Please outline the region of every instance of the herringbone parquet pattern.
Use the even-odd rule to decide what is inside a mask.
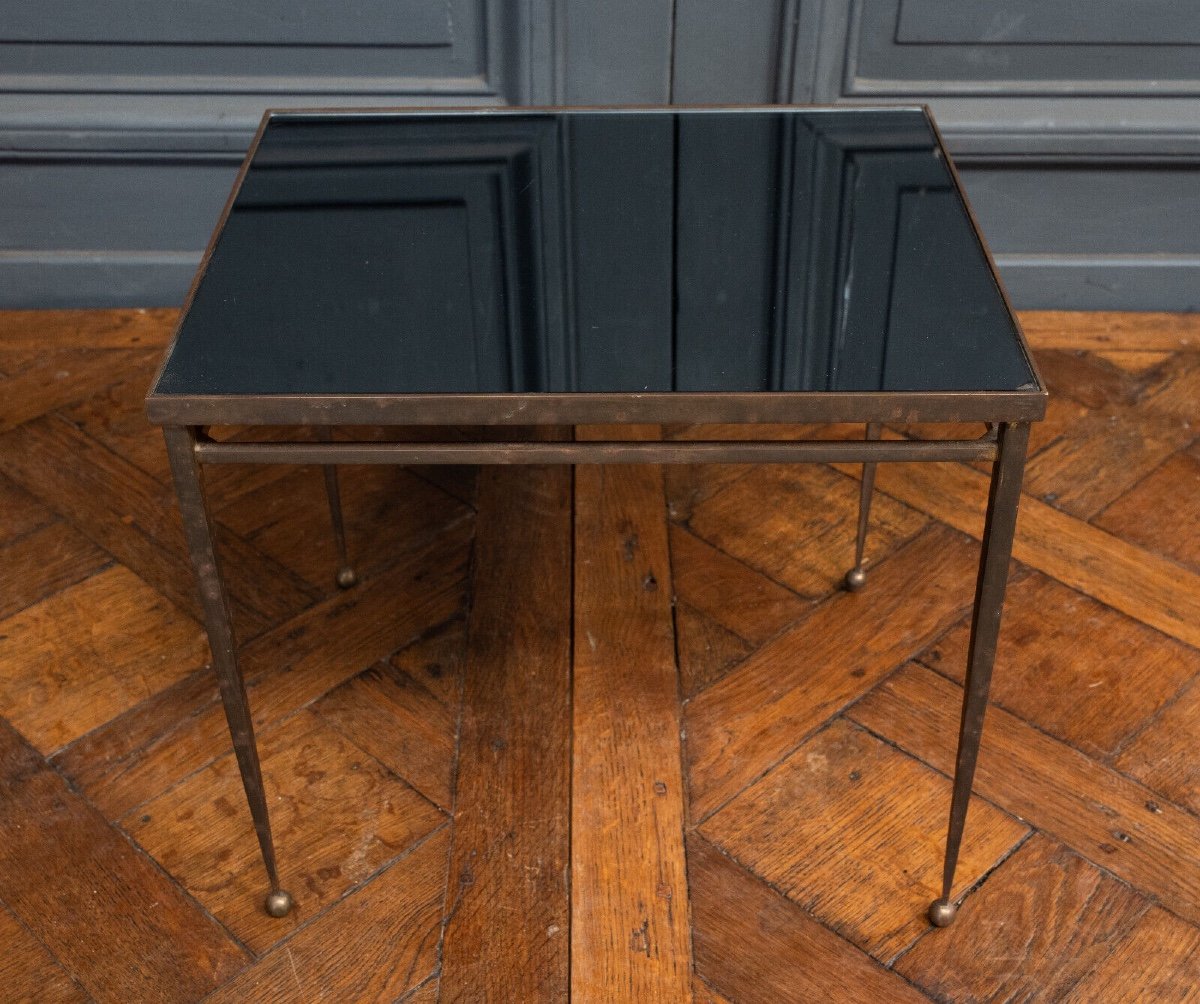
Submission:
[[[965,465],[895,465],[880,469],[865,592],[838,589],[853,549],[858,470],[854,466],[524,469],[345,469],[341,483],[359,586],[338,591],[319,470],[215,467],[209,481],[263,759],[282,871],[299,907],[282,922],[261,912],[264,879],[212,677],[160,437],[140,412],[173,312],[0,313],[0,1000],[593,1001],[1185,1000],[1200,993],[1200,322],[1171,315],[1029,315],[1026,321],[1053,394],[1047,421],[1035,428],[993,698],[958,879],[966,900],[954,928],[932,931],[922,915],[937,888],[986,471]],[[739,436],[737,428],[625,429],[634,436]]]

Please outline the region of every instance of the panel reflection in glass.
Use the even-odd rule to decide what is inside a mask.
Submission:
[[[667,111],[280,116],[267,127],[157,388],[160,393],[387,393],[593,391],[892,391],[1017,389],[1034,381],[1011,320],[925,117],[916,110]]]

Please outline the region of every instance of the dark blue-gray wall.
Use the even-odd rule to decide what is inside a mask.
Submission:
[[[986,4],[930,0],[480,0],[119,0],[104,5],[74,0],[0,0],[0,306],[162,305],[180,301],[253,129],[265,107],[505,104],[929,102],[958,161],[980,220],[1018,306],[1185,310],[1200,306],[1200,7],[1163,0],[1087,3],[1076,0],[1001,0]]]

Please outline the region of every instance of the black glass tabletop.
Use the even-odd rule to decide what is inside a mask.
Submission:
[[[196,287],[154,392],[163,395],[530,393],[546,392],[1001,391],[1035,389],[1036,376],[930,122],[920,109],[774,109],[503,111],[392,113],[280,113],[269,118]]]

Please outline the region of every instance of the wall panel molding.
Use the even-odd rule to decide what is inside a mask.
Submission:
[[[0,307],[50,308],[104,305],[179,306],[200,260],[201,252],[129,251],[104,249],[91,251],[0,251]]]
[[[1101,22],[1080,15],[1077,4],[1062,0],[1006,0],[1003,4],[959,6],[952,11],[934,0],[850,0],[849,4],[829,5],[818,28],[820,54],[815,99],[833,102],[913,101],[932,105],[952,150],[958,155],[998,155],[1073,158],[1102,156],[1200,159],[1200,8],[1190,5],[1169,6],[1146,1],[1111,7]],[[1171,45],[1153,44],[1146,39],[1169,28],[1180,34]],[[1145,21],[1137,12],[1150,6],[1160,15]]]
[[[1080,13],[1078,0],[1014,0],[949,8],[939,0],[639,0],[596,5],[579,0],[364,0],[362,19],[350,24],[333,0],[247,0],[231,20],[209,23],[183,0],[120,0],[101,9],[78,1],[0,4],[0,306],[178,303],[187,285],[186,256],[202,248],[244,150],[264,108],[569,103],[929,103],[977,199],[981,220],[1021,306],[1142,305],[1179,309],[1194,304],[1200,236],[1190,237],[1187,212],[1167,212],[1171,172],[1192,171],[1200,192],[1200,6],[1141,0]],[[1106,170],[1117,180],[1085,219],[1060,196],[1072,186],[1065,170],[1085,181]],[[1130,247],[1128,214],[1101,227],[1090,217],[1108,205],[1146,210],[1137,229],[1155,251]],[[1048,219],[1052,237],[1026,238],[1018,221],[1028,217]],[[250,9],[276,17],[275,27],[246,24]],[[1080,248],[1068,236],[1090,233],[1093,246]]]
[[[1153,311],[1166,309],[1187,312],[1200,312],[1200,255],[1118,255],[1010,254],[996,256],[1003,279],[1015,303],[1023,309],[1104,310]]]
[[[848,0],[825,3],[812,28],[816,35],[812,96],[817,102],[871,104],[894,102],[929,104],[961,169],[965,185],[1016,305],[1026,307],[1195,310],[1200,236],[1189,224],[1195,210],[1183,191],[1200,192],[1200,6],[1143,0],[1093,10],[1072,0],[1007,0],[992,4],[946,4],[936,0]],[[1028,221],[1043,221],[1041,232],[1031,232]]]
[[[0,0],[0,306],[170,305],[180,302],[242,157],[265,108],[553,103],[561,90],[561,0],[365,0],[347,22],[344,5],[327,0],[251,0],[213,21],[215,7],[174,0],[124,0],[101,9],[78,0],[52,0],[36,5]]]
[[[0,0],[0,307],[178,304],[254,130],[266,108],[592,103],[665,103],[671,99],[672,0],[618,0],[601,6],[572,0],[363,0],[348,23],[345,6],[332,0],[247,0],[228,16],[213,22],[215,7],[176,0],[118,0],[102,9],[83,0],[47,0],[42,5]]]

